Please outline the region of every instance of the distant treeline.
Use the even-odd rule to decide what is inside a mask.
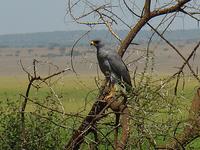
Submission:
[[[47,47],[50,49],[52,49],[56,47],[62,48],[71,47],[77,39],[81,37],[86,31],[81,30],[79,31],[64,31],[44,32],[36,33],[16,34],[4,35],[0,35],[0,47],[3,48],[11,47],[18,48],[22,48],[43,47]],[[165,32],[165,36],[168,40],[173,41],[196,41],[200,39],[200,30],[196,29],[192,30],[181,30],[169,31]],[[116,41],[107,30],[96,30],[92,31],[87,35],[79,41],[78,45],[81,46],[89,46],[88,41],[92,39],[100,39],[104,40],[105,43],[110,44],[115,43]],[[150,36],[152,35],[152,31],[140,31],[139,33],[134,40],[134,42],[139,43],[143,43],[148,41]],[[125,37],[128,31],[126,30],[119,30],[115,32],[117,32],[121,38]],[[155,41],[159,40],[160,38],[155,34],[154,38],[152,39]]]

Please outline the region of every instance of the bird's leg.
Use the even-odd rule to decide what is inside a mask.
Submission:
[[[108,95],[104,98],[109,99],[115,96],[115,84],[110,84],[110,90],[109,95]]]

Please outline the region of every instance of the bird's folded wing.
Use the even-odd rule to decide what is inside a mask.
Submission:
[[[122,78],[124,82],[125,82],[131,86],[132,86],[129,72],[126,65],[125,64],[122,60],[122,59],[117,53],[114,53],[107,55],[107,58],[112,70],[118,77]]]

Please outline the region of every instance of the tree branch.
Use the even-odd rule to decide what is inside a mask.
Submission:
[[[130,30],[128,34],[125,38],[120,45],[118,52],[122,58],[126,50],[130,44],[137,34],[141,29],[148,21],[154,17],[165,14],[170,13],[172,13],[176,11],[180,10],[180,8],[191,0],[179,0],[177,4],[168,8],[166,8],[158,10],[154,10],[153,12],[150,12],[150,5],[151,0],[146,0],[145,4],[146,6],[144,7],[147,14],[150,13],[150,15],[143,15],[134,27]]]
[[[179,0],[177,4],[168,8],[161,9],[159,10],[155,10],[152,12],[151,13],[151,18],[161,15],[176,12],[174,11],[179,11],[181,8],[183,6],[187,3],[191,1],[192,0]]]
[[[151,4],[151,0],[147,0],[145,1],[144,10],[144,15],[149,16],[150,16],[150,10]]]

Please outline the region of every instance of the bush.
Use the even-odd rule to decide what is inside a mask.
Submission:
[[[24,149],[28,150],[57,149],[62,149],[68,133],[64,127],[65,123],[63,122],[64,118],[62,115],[58,114],[55,112],[51,110],[45,110],[43,107],[37,106],[35,110],[31,112],[26,112],[25,115],[25,136],[23,136],[21,118],[21,113],[18,111],[19,105],[16,105],[16,100],[10,100],[5,103],[7,104],[3,104],[0,106],[4,105],[4,109],[1,109],[0,123],[0,149],[11,150],[17,150]],[[39,102],[45,105],[49,105],[49,101],[45,98],[44,102]]]

